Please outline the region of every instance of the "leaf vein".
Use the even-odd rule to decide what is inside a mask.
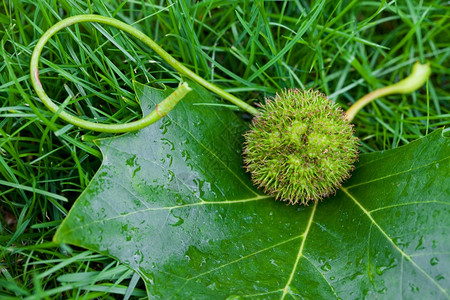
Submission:
[[[368,211],[351,195],[347,189],[348,188],[341,187],[341,188],[347,195],[363,212],[378,229],[382,234],[405,259],[411,262],[411,264],[431,281],[446,297],[450,299],[450,297],[446,290],[440,285],[413,260],[412,258],[396,245],[388,235],[381,227],[373,218],[369,211]]]
[[[450,203],[445,202],[441,201],[434,200],[432,201],[420,201],[403,203],[392,205],[387,206],[374,209],[370,211],[368,211],[371,215],[373,212],[377,212],[382,210],[395,208],[404,206],[413,205],[418,204],[416,205],[423,204],[435,204],[450,205]]]
[[[77,227],[71,228],[65,232],[61,232],[62,235],[67,234],[88,226],[102,222],[106,222],[111,221],[116,219],[125,218],[139,213],[143,213],[155,211],[159,211],[179,209],[189,207],[199,206],[206,205],[217,205],[243,203],[255,201],[259,201],[270,198],[272,197],[268,196],[258,196],[258,197],[236,200],[228,200],[211,202],[205,201],[194,203],[176,206],[166,207],[152,207],[140,210],[138,210],[123,214],[114,216],[108,218],[96,220],[82,225]]]
[[[373,223],[371,223],[370,226],[368,235],[367,240],[367,275],[369,279],[370,282],[375,286],[373,279],[372,273],[370,269],[370,257],[371,243],[372,235]]]
[[[303,237],[298,254],[289,278],[283,290],[283,295],[282,293],[281,299],[284,299],[286,295],[290,292],[289,287],[294,277],[298,264],[300,260],[303,255],[303,251],[306,239],[310,229],[313,222],[314,216],[318,202],[316,201],[314,204],[311,214],[311,215],[304,233],[303,232]]]
[[[425,165],[420,166],[416,168],[410,168],[410,169],[395,173],[392,173],[388,175],[370,180],[369,181],[363,182],[348,186],[344,187],[347,189],[349,189],[363,185],[386,179],[392,177],[403,174],[413,171],[419,170],[423,168],[425,168],[437,163],[442,162],[446,160],[450,159],[450,155],[449,157],[446,157],[440,160],[435,161]]]
[[[197,275],[190,278],[187,279],[190,280],[197,278],[228,266],[250,257],[261,253],[275,248],[277,247],[293,241],[302,237],[303,237],[303,234],[302,234],[289,239],[284,241],[270,246],[259,250],[229,262],[220,266],[207,271],[203,273]]]

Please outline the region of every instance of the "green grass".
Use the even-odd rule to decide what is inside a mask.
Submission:
[[[86,187],[101,163],[101,154],[92,142],[93,138],[110,136],[73,127],[54,117],[37,98],[30,84],[29,63],[33,48],[44,31],[64,17],[85,13],[94,13],[115,17],[135,26],[152,37],[170,53],[198,74],[250,103],[259,102],[281,89],[294,87],[319,89],[345,108],[368,92],[406,77],[415,61],[430,61],[433,73],[427,85],[411,95],[395,95],[380,99],[366,107],[354,120],[357,135],[360,139],[362,153],[394,148],[426,135],[437,128],[448,127],[450,123],[450,21],[450,9],[446,1],[312,1],[295,0],[291,1],[169,1],[69,0],[57,1],[5,0],[0,5],[0,262],[0,298],[85,299],[134,298],[145,297],[145,288],[137,275],[113,259],[68,245],[56,245],[51,242],[53,234],[77,197]],[[66,109],[79,116],[105,123],[127,122],[141,118],[141,113],[133,91],[133,80],[158,87],[163,84],[176,86],[181,77],[149,49],[134,39],[107,26],[93,25],[75,25],[57,34],[43,52],[40,78],[49,96],[61,102],[67,101]]]

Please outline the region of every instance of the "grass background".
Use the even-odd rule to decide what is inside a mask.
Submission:
[[[433,130],[450,125],[450,8],[447,1],[424,1],[414,0],[392,1],[240,1],[222,0],[188,1],[50,0],[3,0],[0,5],[0,274],[0,298],[81,298],[86,299],[133,298],[146,297],[145,289],[137,274],[110,258],[67,245],[57,245],[51,242],[53,234],[77,197],[86,187],[101,163],[101,155],[91,141],[95,138],[109,136],[73,127],[56,118],[42,105],[31,87],[29,73],[30,56],[37,41],[46,29],[63,18],[76,14],[94,13],[117,18],[130,24],[148,34],[170,53],[198,74],[250,103],[259,102],[281,89],[294,87],[318,89],[346,108],[366,93],[406,77],[415,61],[430,62],[433,73],[427,85],[411,95],[396,95],[381,99],[366,107],[355,119],[356,135],[361,139],[361,152],[368,152],[394,148],[421,137]],[[140,118],[141,113],[133,91],[134,80],[158,87],[163,84],[176,86],[180,79],[178,74],[150,50],[134,39],[107,26],[85,24],[72,26],[53,37],[42,54],[40,79],[50,97],[61,103],[66,100],[66,109],[79,116],[105,123],[127,122]]]

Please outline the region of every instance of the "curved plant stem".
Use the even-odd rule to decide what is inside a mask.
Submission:
[[[416,90],[422,86],[427,80],[431,73],[431,69],[429,64],[422,64],[417,62],[413,65],[411,74],[406,78],[402,80],[395,84],[378,89],[364,96],[357,101],[347,110],[346,115],[347,120],[352,121],[360,109],[362,109],[366,105],[376,99],[387,95],[399,93],[404,94],[410,93]]]
[[[65,27],[78,23],[89,22],[93,22],[100,23],[112,26],[124,31],[135,37],[151,48],[169,64],[179,72],[187,76],[201,85],[222,97],[246,111],[254,115],[259,114],[258,110],[239,99],[216,86],[208,82],[187,68],[169,54],[145,34],[133,27],[116,19],[97,15],[79,15],[67,18],[57,23],[45,32],[38,42],[33,52],[30,65],[31,81],[39,97],[48,108],[54,113],[58,111],[59,107],[52,102],[45,92],[39,79],[38,62],[44,46],[52,36]],[[126,124],[111,125],[95,123],[80,119],[63,111],[59,111],[59,116],[66,121],[77,126],[95,131],[108,132],[126,132],[140,129],[156,121],[163,116],[156,110],[149,115],[138,121]],[[165,108],[172,107],[183,97],[191,90],[186,84],[183,84],[169,97],[173,103],[166,102]],[[164,109],[164,115],[170,110]],[[160,104],[159,111],[162,109]]]

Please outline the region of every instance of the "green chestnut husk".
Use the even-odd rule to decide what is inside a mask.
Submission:
[[[358,157],[358,139],[353,135],[354,131],[353,126],[346,118],[344,111],[337,105],[318,91],[308,90],[289,89],[281,92],[271,99],[266,99],[266,103],[261,106],[260,114],[254,117],[250,129],[245,135],[244,151],[243,151],[245,167],[251,174],[252,181],[267,194],[273,196],[278,200],[286,201],[292,204],[306,204],[311,201],[318,201],[336,192],[343,182],[349,178],[354,168],[354,164]]]

